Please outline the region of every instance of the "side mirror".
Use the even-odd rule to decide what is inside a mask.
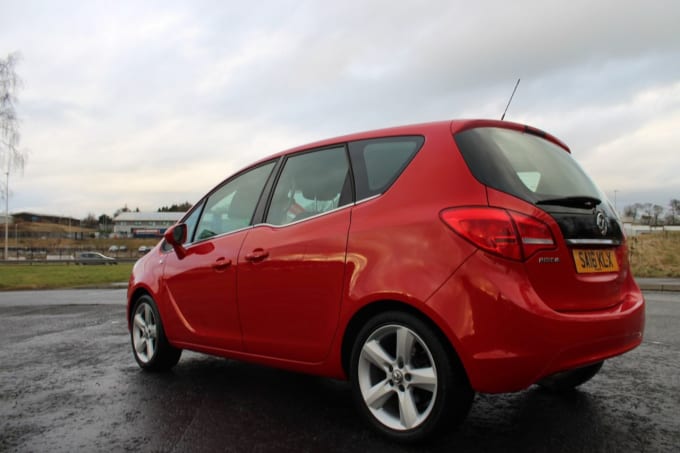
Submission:
[[[186,240],[187,230],[186,225],[182,223],[174,225],[166,230],[164,234],[164,238],[173,248],[177,256],[181,260],[186,256],[187,252],[183,245]]]

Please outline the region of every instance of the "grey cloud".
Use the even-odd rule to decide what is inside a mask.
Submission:
[[[680,4],[675,1],[575,1],[565,2],[373,1],[321,2],[309,0],[265,2],[206,1],[96,2],[39,2],[28,0],[5,7],[0,22],[0,54],[18,48],[24,55],[21,71],[26,83],[21,106],[25,118],[24,143],[35,148],[24,182],[17,185],[12,203],[40,204],[23,198],[21,191],[41,185],[30,176],[57,172],[74,181],[80,176],[70,168],[77,161],[80,172],[126,175],[140,167],[157,169],[138,196],[155,200],[168,177],[181,180],[187,159],[201,167],[210,161],[233,169],[269,152],[325,136],[378,127],[462,116],[500,116],[517,76],[523,78],[508,119],[533,123],[565,139],[582,159],[631,130],[680,110],[676,103],[660,103],[655,112],[635,101],[640,94],[680,82],[680,36],[676,33]],[[42,197],[77,201],[77,194],[61,195],[57,178]],[[118,201],[113,194],[96,194],[106,206]],[[59,152],[69,161],[60,164],[50,157]],[[187,192],[198,193],[197,185],[187,185]]]

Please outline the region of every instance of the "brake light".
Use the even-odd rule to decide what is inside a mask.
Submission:
[[[548,225],[533,217],[518,213],[495,208],[473,207],[469,208],[455,208],[446,210],[441,213],[442,220],[457,233],[467,240],[483,250],[497,255],[516,260],[526,259],[540,250],[554,248],[555,241]]]

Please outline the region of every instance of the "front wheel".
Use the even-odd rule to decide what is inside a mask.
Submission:
[[[158,310],[155,303],[151,297],[144,295],[137,300],[131,315],[131,340],[133,352],[138,365],[142,368],[151,371],[160,371],[170,369],[179,361],[182,350],[174,347],[167,341]]]
[[[455,425],[463,420],[470,408],[474,394],[470,386],[463,368],[431,327],[416,317],[404,312],[385,312],[371,319],[360,331],[353,347],[350,373],[355,401],[361,413],[374,428],[391,439],[404,442],[418,441],[434,434],[445,425]]]

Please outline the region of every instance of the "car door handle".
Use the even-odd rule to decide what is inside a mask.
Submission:
[[[245,260],[252,262],[257,262],[261,261],[265,259],[269,256],[269,252],[263,249],[259,248],[245,255]]]
[[[215,270],[219,271],[224,270],[229,267],[232,263],[230,259],[220,258],[215,261],[212,266]]]

